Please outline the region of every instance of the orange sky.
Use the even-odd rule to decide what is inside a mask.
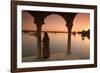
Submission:
[[[55,14],[52,14],[48,16],[44,19],[45,24],[42,26],[42,30],[53,31],[67,31],[67,27],[65,26],[66,24],[65,20],[60,16]],[[90,26],[90,15],[88,14],[84,14],[80,13],[78,14],[77,14],[73,22],[72,32],[73,31],[77,31],[88,30]],[[29,14],[27,12],[23,12],[22,14],[22,18],[23,22],[22,20],[23,26],[23,30],[36,30],[36,26],[34,22],[34,18]]]

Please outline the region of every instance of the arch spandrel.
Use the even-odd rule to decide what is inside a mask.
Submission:
[[[28,13],[32,15],[35,19],[34,23],[35,22],[38,26],[39,24],[42,25],[44,24],[44,19],[48,16],[52,14],[60,15],[65,21],[66,23],[65,27],[66,25],[69,29],[71,26],[71,29],[73,25],[73,21],[75,17],[77,14],[78,13],[71,13],[65,12],[67,13],[63,12],[65,13],[57,12],[50,12],[36,11],[27,11]]]

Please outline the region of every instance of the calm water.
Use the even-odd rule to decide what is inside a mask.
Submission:
[[[71,54],[78,57],[80,59],[89,59],[89,54],[90,54],[89,52],[90,48],[89,50],[90,46],[90,42],[88,38],[86,37],[85,36],[84,41],[80,34],[75,34],[77,35],[71,35]],[[50,40],[50,54],[54,54],[65,53],[67,52],[67,48],[68,34],[66,33],[48,33]],[[22,55],[23,57],[36,56],[37,50],[37,37],[34,35],[30,35],[30,33],[23,33],[22,39],[23,37],[22,42],[22,48],[23,46],[22,51]],[[42,39],[43,37],[43,32],[42,34]]]

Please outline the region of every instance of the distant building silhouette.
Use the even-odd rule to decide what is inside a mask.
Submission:
[[[86,36],[89,40],[90,38],[90,29],[86,30],[88,31],[83,30],[78,32],[79,35],[80,33],[83,41]]]
[[[74,35],[75,37],[76,33],[75,30],[74,32],[73,30],[72,35]]]

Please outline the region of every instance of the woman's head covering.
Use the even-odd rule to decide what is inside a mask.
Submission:
[[[45,31],[44,36],[48,36],[47,31],[46,33]]]

